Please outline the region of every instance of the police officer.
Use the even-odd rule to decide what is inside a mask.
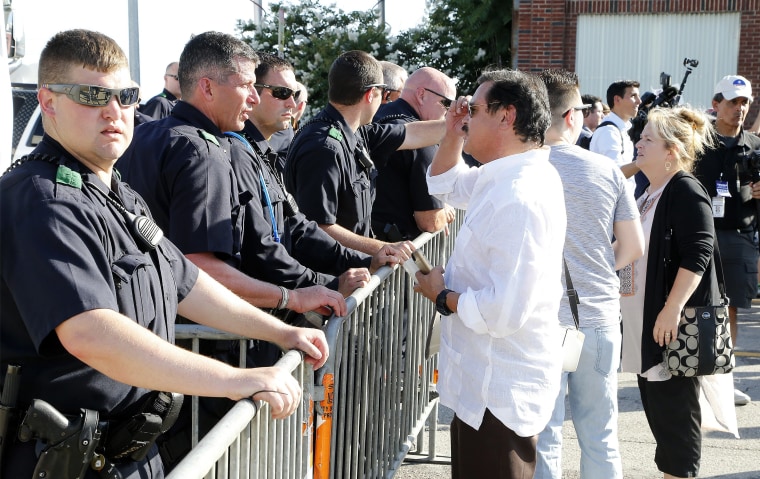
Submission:
[[[328,75],[328,105],[298,131],[289,149],[285,167],[285,186],[294,196],[301,211],[344,246],[373,255],[386,244],[373,237],[371,226],[371,212],[377,173],[372,158],[386,158],[396,149],[413,149],[436,144],[444,132],[443,121],[417,122],[401,125],[370,124],[381,102],[385,86],[380,65],[371,55],[361,51],[350,51],[342,54],[333,62]]]
[[[165,85],[163,91],[149,100],[147,103],[139,108],[140,112],[156,120],[169,116],[174,107],[181,96],[178,73],[179,66],[178,62],[171,62],[166,68],[164,79]]]
[[[240,131],[259,98],[254,86],[258,56],[246,43],[227,34],[207,31],[194,37],[186,45],[180,57],[179,77],[183,95],[168,118],[140,125],[135,131],[135,140],[116,165],[125,181],[144,197],[161,228],[188,258],[238,295],[256,306],[306,312],[326,305],[339,313],[346,310],[342,295],[321,285],[291,291],[253,278],[240,271],[240,251],[242,239],[242,208],[236,179],[230,163],[231,138],[224,135],[224,131]]]
[[[378,162],[377,194],[374,201],[372,213],[373,231],[379,239],[390,241],[400,237],[414,239],[423,231],[432,232],[442,229],[455,218],[454,210],[429,194],[425,175],[437,150],[436,144],[422,149],[395,151],[387,161]],[[413,72],[406,82],[397,100],[381,106],[374,120],[379,123],[400,124],[423,120],[439,120],[444,118],[447,108],[456,96],[456,90],[453,80],[434,68],[424,67]]]
[[[0,179],[0,340],[2,373],[12,364],[21,368],[17,418],[4,434],[3,478],[31,477],[38,459],[45,477],[100,477],[89,466],[94,455],[104,453],[103,461],[120,472],[122,479],[163,478],[162,465],[154,445],[144,458],[115,461],[107,455],[112,434],[91,442],[86,452],[72,446],[59,456],[47,454],[59,439],[48,434],[61,424],[24,417],[23,412],[37,399],[45,401],[74,424],[84,417],[89,432],[105,426],[112,433],[132,415],[152,390],[240,399],[248,396],[271,403],[273,417],[285,417],[294,411],[300,400],[300,390],[294,378],[276,368],[238,369],[172,346],[176,313],[205,325],[278,343],[281,347],[302,349],[318,367],[327,357],[326,341],[320,330],[291,328],[236,297],[184,258],[177,248],[154,228],[146,204],[114,173],[113,164],[131,142],[135,108],[139,95],[131,81],[126,56],[111,38],[87,30],[71,30],[56,34],[44,48],[39,61],[39,100],[46,135],[30,157],[18,163]],[[24,443],[14,439],[20,424],[34,424]],[[81,471],[62,470],[60,462],[45,462],[63,456],[68,464],[83,464]]]
[[[259,52],[260,62],[256,69],[256,87],[260,100],[254,107],[241,136],[234,135],[240,141],[233,141],[232,162],[242,197],[251,196],[245,205],[243,243],[241,253],[241,270],[264,281],[291,288],[322,284],[338,290],[345,296],[368,282],[370,278],[368,268],[375,270],[390,260],[394,264],[405,259],[403,253],[389,247],[384,248],[373,256],[345,248],[319,228],[314,222],[306,220],[284,188],[281,175],[276,169],[276,154],[268,142],[274,133],[289,128],[300,95],[291,64],[285,59]]]

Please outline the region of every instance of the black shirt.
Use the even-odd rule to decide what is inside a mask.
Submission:
[[[144,105],[140,106],[139,111],[144,114],[149,116],[156,120],[164,118],[170,115],[178,100],[176,96],[169,92],[168,90],[164,89],[161,93],[153,97]]]
[[[432,162],[438,147],[435,145],[414,150],[400,150],[391,154],[387,160],[378,162],[377,191],[373,206],[372,215],[373,222],[378,226],[395,224],[405,237],[413,239],[421,233],[414,218],[414,212],[441,209],[445,203],[429,195],[426,178],[427,169]],[[391,124],[403,124],[419,120],[417,113],[405,100],[399,99],[384,105],[383,118],[376,117],[376,122]],[[373,229],[377,235],[381,234],[377,227]]]
[[[725,230],[737,229],[750,231],[756,225],[757,202],[752,199],[749,184],[752,180],[748,160],[751,152],[760,148],[760,138],[743,130],[730,147],[731,141],[719,136],[717,146],[707,150],[695,164],[694,174],[706,188],[711,198],[717,195],[716,181],[726,181],[731,196],[725,198],[725,216],[721,218],[714,218],[715,228]]]
[[[294,196],[299,207],[306,217],[320,224],[337,224],[359,235],[372,236],[371,225],[371,211],[374,198],[376,170],[371,162],[361,161],[362,151],[368,156],[379,161],[386,158],[402,144],[405,138],[405,127],[401,125],[389,125],[371,124],[360,127],[354,135],[339,111],[329,104],[312,120],[300,128],[290,145],[285,166],[285,186]]]
[[[64,349],[55,332],[56,327],[78,314],[95,309],[109,309],[123,314],[163,339],[173,342],[177,304],[190,292],[197,278],[198,269],[186,260],[172,243],[164,238],[153,252],[144,252],[138,247],[114,201],[120,202],[130,213],[150,215],[143,200],[115,176],[107,186],[90,170],[67,153],[60,144],[46,135],[33,153],[47,154],[53,161],[27,161],[0,178],[0,252],[2,259],[0,273],[0,348],[3,375],[8,364],[21,365],[21,388],[18,406],[25,409],[34,398],[45,400],[64,414],[79,414],[79,408],[98,410],[104,419],[117,417],[147,392],[111,379],[81,362]],[[106,200],[110,187],[112,201]]]
[[[241,270],[249,275],[265,281],[291,288],[325,284],[336,287],[333,276],[341,274],[350,267],[368,267],[371,260],[369,256],[342,246],[300,212],[286,211],[286,195],[281,176],[275,169],[276,154],[253,124],[247,121],[243,132],[254,151],[249,151],[241,141],[234,141],[232,148],[232,166],[237,177],[240,196],[251,199],[244,201],[244,233],[241,254]],[[271,211],[261,184],[262,178],[272,206]],[[276,242],[272,216],[277,226]]]

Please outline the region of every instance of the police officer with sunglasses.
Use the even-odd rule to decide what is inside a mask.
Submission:
[[[329,89],[327,106],[297,132],[289,149],[285,167],[285,183],[303,213],[344,246],[373,255],[388,243],[374,238],[371,225],[372,204],[375,197],[376,161],[382,161],[398,149],[413,149],[436,144],[444,132],[443,121],[416,122],[402,125],[383,125],[370,123],[380,105],[386,85],[382,83],[382,70],[379,62],[366,52],[350,51],[342,54],[333,62],[328,77]],[[405,255],[409,254],[409,245],[398,243]]]
[[[175,316],[179,314],[205,325],[303,350],[317,367],[325,362],[328,352],[324,335],[318,330],[293,328],[243,301],[190,263],[154,224],[145,202],[121,181],[113,165],[130,143],[139,91],[133,86],[125,54],[111,38],[88,30],[58,32],[43,49],[39,64],[39,102],[46,134],[32,155],[13,165],[0,179],[0,357],[3,386],[0,443],[3,447],[1,478],[57,477],[82,478],[117,477],[128,479],[165,477],[155,440],[170,424],[184,394],[268,401],[274,418],[286,417],[298,407],[301,391],[294,378],[276,368],[238,369],[173,346]]]

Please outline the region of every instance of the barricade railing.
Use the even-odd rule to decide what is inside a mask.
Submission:
[[[230,479],[234,478],[269,479],[302,479],[311,476],[313,460],[313,391],[314,377],[312,367],[302,361],[302,354],[297,351],[289,351],[275,365],[292,373],[303,389],[301,402],[296,412],[285,420],[272,420],[267,403],[246,399],[238,401],[216,425],[198,443],[198,397],[192,397],[192,427],[193,449],[171,472],[166,479]],[[197,352],[199,340],[238,339],[241,338],[198,325],[177,325],[176,339],[193,339],[193,350]],[[245,347],[241,347],[241,364],[245,364]]]
[[[266,405],[260,414],[253,401],[242,400],[205,436],[170,474],[167,479],[206,478],[358,479],[392,478],[408,453],[423,444],[425,426],[428,422],[428,459],[435,459],[435,434],[437,427],[438,396],[434,386],[437,381],[437,355],[426,359],[425,350],[429,324],[436,309],[431,302],[413,291],[413,279],[401,268],[384,267],[376,272],[367,286],[356,291],[347,299],[348,311],[346,317],[331,317],[324,328],[330,349],[328,362],[314,374],[310,365],[300,362],[295,371],[296,378],[304,389],[302,402],[296,413],[286,420],[271,421]],[[448,234],[422,234],[413,241],[434,266],[445,264],[453,249],[453,244],[462,219],[461,213],[450,226]],[[176,339],[193,339],[193,350],[197,352],[199,339],[222,339],[239,338],[199,326],[177,325]],[[197,398],[193,398],[193,435],[197,439]],[[242,355],[240,364],[246,364]]]

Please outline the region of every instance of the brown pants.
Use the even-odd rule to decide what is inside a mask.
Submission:
[[[532,479],[535,473],[537,436],[521,437],[498,420],[490,411],[486,410],[483,421],[478,431],[474,429],[455,416],[451,424],[452,454],[452,479]]]

